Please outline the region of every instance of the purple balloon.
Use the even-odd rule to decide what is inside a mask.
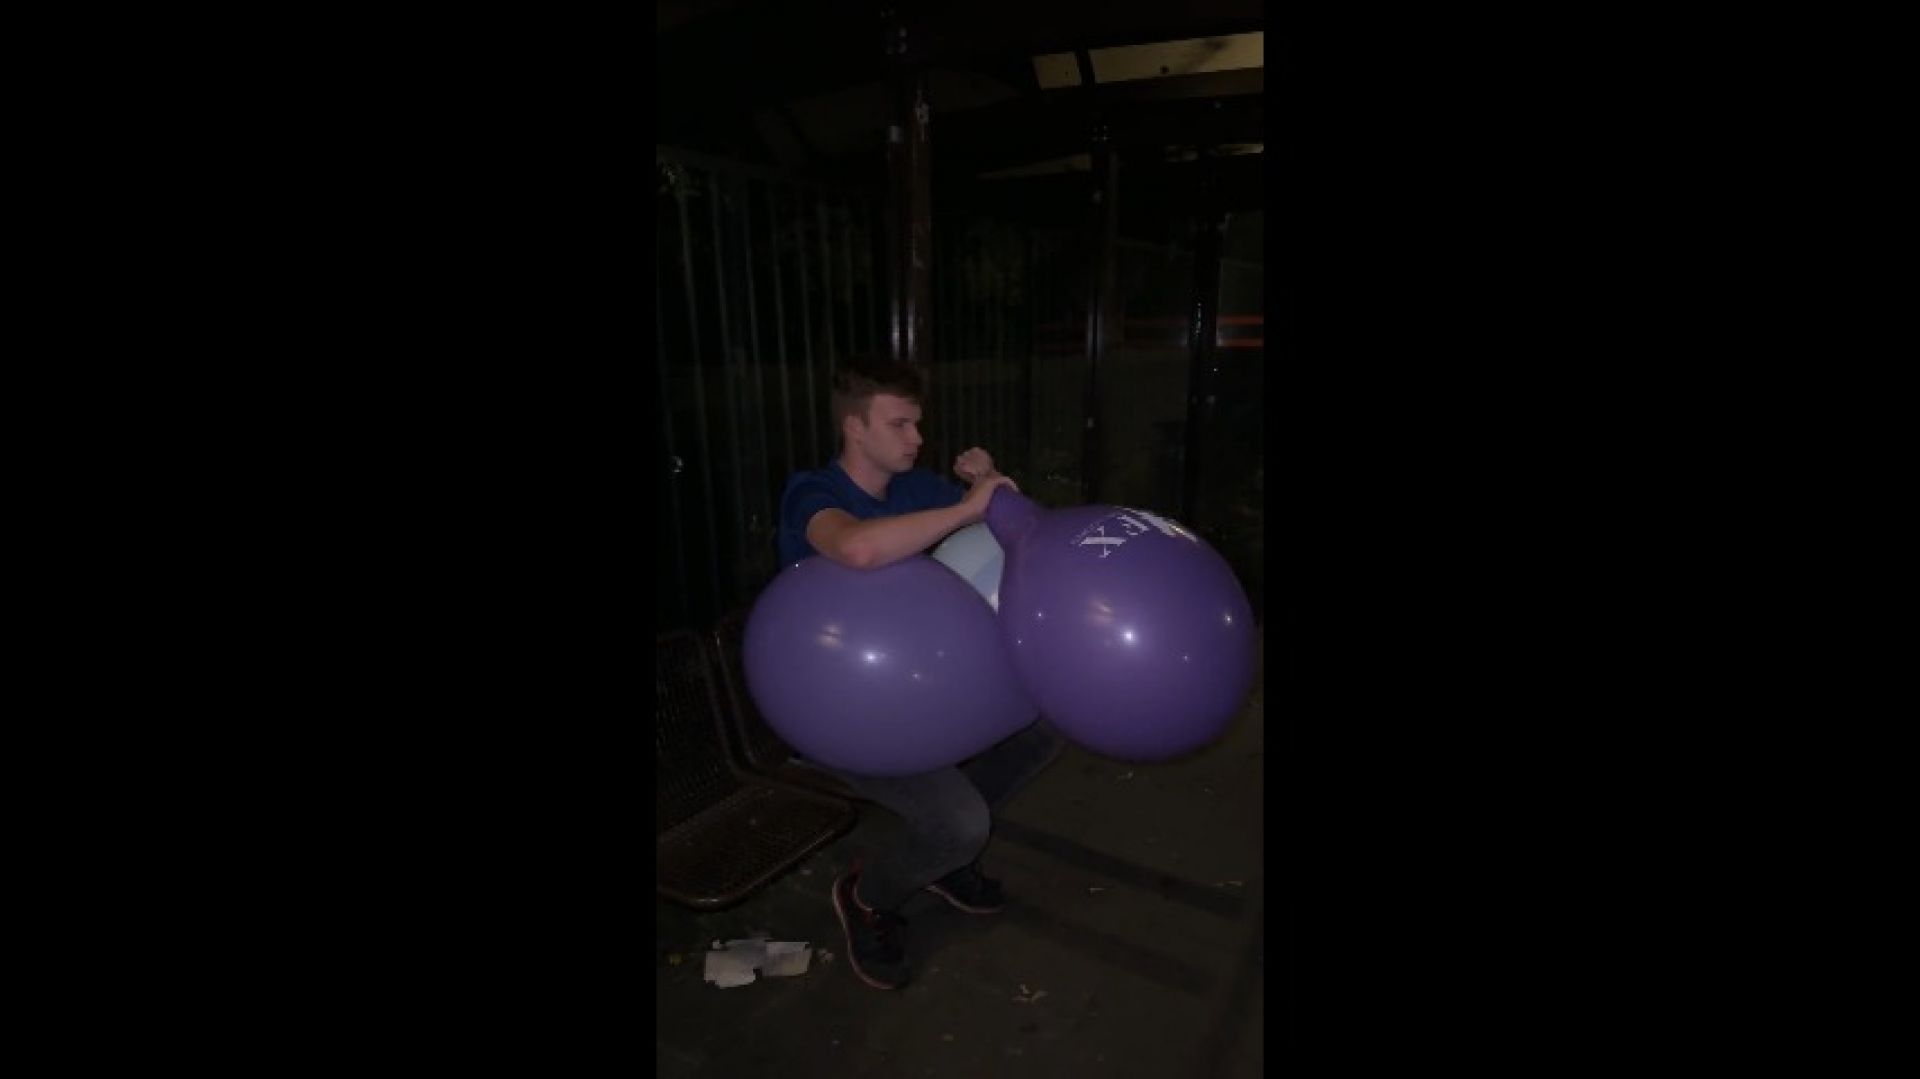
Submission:
[[[1170,759],[1207,746],[1223,734],[1250,692],[1257,657],[1251,603],[1225,560],[1194,533],[1164,518],[1136,509],[1093,505],[1045,512],[1011,488],[996,490],[985,513],[988,526],[1005,551],[998,613],[1017,673],[1045,716],[1068,738],[1090,750],[1122,760],[1148,762]]]
[[[960,763],[1035,722],[1038,708],[1018,682],[993,612],[979,594],[951,570],[918,554],[875,570],[854,570],[817,555],[784,569],[757,599],[744,629],[743,660],[749,692],[770,727],[808,760],[858,774],[886,777],[913,775]]]

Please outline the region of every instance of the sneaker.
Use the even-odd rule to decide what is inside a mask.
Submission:
[[[975,866],[966,866],[926,886],[926,890],[938,895],[956,908],[968,913],[979,914],[997,913],[1004,909],[1006,900],[1000,884],[980,874]]]
[[[902,930],[906,920],[891,912],[876,911],[859,902],[855,890],[858,878],[858,871],[850,871],[835,881],[832,893],[833,903],[845,935],[848,960],[856,975],[871,986],[881,989],[897,989],[907,984],[910,972],[906,961]]]

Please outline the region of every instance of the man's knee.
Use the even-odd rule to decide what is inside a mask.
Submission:
[[[984,800],[976,798],[968,802],[960,821],[958,844],[969,849],[975,856],[988,843],[991,831],[991,813]]]
[[[991,816],[985,801],[977,796],[957,803],[940,823],[937,834],[931,837],[937,844],[946,871],[970,864],[977,859],[987,844],[991,831]]]

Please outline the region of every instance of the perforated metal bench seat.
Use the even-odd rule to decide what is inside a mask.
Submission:
[[[675,631],[656,637],[656,885],[659,895],[698,910],[718,909],[740,902],[852,827],[857,813],[845,799],[748,777],[727,755],[720,693],[709,646],[691,631]]]
[[[843,801],[788,788],[752,783],[685,823],[657,837],[657,887],[660,894],[695,909],[717,909],[745,899],[842,833],[853,824],[854,810]]]

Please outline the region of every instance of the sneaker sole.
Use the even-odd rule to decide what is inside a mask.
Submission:
[[[840,884],[836,881],[831,894],[836,915],[842,927],[848,963],[853,972],[864,982],[875,989],[892,990],[898,989],[899,985],[880,981],[868,975],[861,967],[854,953],[849,917],[842,901]]]
[[[926,890],[942,898],[957,909],[970,914],[994,914],[1002,912],[1005,907],[979,907],[967,904],[940,885],[934,884],[926,886]]]

